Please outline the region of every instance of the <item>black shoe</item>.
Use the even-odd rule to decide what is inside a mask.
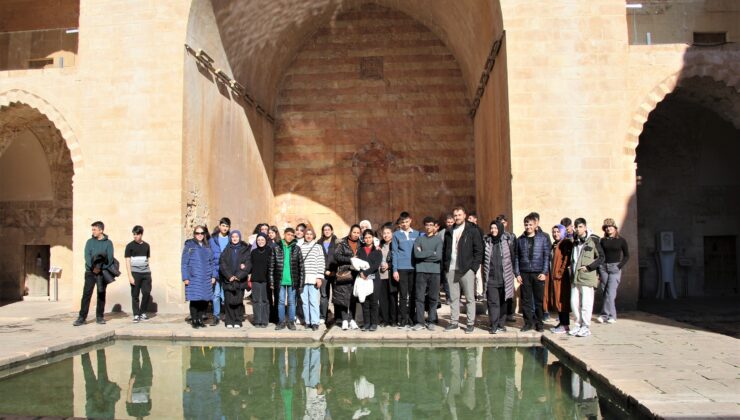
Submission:
[[[360,329],[362,332],[366,332],[369,328],[369,326],[364,324],[363,324]]]
[[[373,332],[377,330],[378,328],[378,326],[374,324],[369,327],[368,331]]]
[[[73,326],[80,326],[85,324],[85,319],[81,317],[79,317],[73,322]]]
[[[296,330],[296,327],[295,322],[288,322],[287,326],[289,330],[293,330],[292,331]]]
[[[311,324],[311,328],[313,331],[317,331],[319,328],[318,324],[313,324],[312,326]]]
[[[472,325],[470,325],[466,327],[465,332],[467,334],[473,333],[474,331],[474,326]]]
[[[539,326],[536,326],[535,330],[538,332],[544,332],[544,329],[542,325],[537,325]]]
[[[192,322],[191,320],[191,325],[193,329],[198,329],[200,326],[198,322],[194,320]]]
[[[521,329],[520,331],[523,332],[531,331],[534,328],[530,325],[526,325],[526,323]]]
[[[286,324],[284,323],[278,323],[275,328],[275,330],[281,330],[285,328],[286,326]]]
[[[497,330],[496,328],[492,328],[489,330],[489,334],[497,334]]]
[[[507,330],[507,328],[505,327],[498,327],[496,332],[498,333],[501,332],[506,332]]]
[[[102,317],[97,317],[96,319],[96,323],[102,325],[106,324],[106,322],[104,318]]]
[[[506,318],[506,322],[515,322],[516,319],[515,319],[514,315],[507,315]]]
[[[451,331],[459,329],[459,325],[456,323],[452,324],[450,324],[446,327],[445,327],[444,331]]]
[[[210,326],[217,326],[219,323],[220,322],[219,317],[214,317],[211,323],[210,322]]]

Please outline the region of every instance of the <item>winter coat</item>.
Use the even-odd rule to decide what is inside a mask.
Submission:
[[[549,258],[551,245],[546,235],[536,231],[534,238],[534,251],[531,260],[529,253],[529,242],[526,235],[520,236],[516,242],[516,252],[513,259],[514,265],[514,275],[519,276],[523,273],[549,274]]]
[[[485,250],[484,261],[482,267],[482,277],[483,281],[488,281],[491,261],[491,258],[500,258],[502,262],[504,283],[505,299],[509,299],[514,297],[514,282],[515,276],[513,270],[513,264],[512,257],[514,254],[514,250],[510,243],[506,241],[503,236],[497,247],[494,245],[492,237],[488,236],[485,241]],[[499,254],[494,256],[494,249],[498,250]]]
[[[382,252],[373,246],[369,254],[366,253],[364,245],[362,246],[358,246],[358,249],[356,257],[360,259],[369,263],[369,268],[359,272],[363,274],[367,277],[371,275],[379,276],[379,268],[382,261]]]
[[[94,258],[99,255],[105,255],[106,259],[105,263],[101,266],[101,270],[104,270],[108,268],[113,264],[114,256],[114,251],[112,242],[107,235],[103,234],[103,239],[99,240],[93,237],[89,238],[86,243],[84,248],[85,264],[85,271],[92,271]]]
[[[217,277],[219,273],[213,268],[216,266],[211,248],[207,245],[200,246],[194,239],[190,239],[185,242],[181,260],[181,266],[182,280],[189,280],[189,285],[185,286],[185,295],[187,301],[208,301],[212,299],[213,295],[211,279]]]
[[[315,241],[310,242],[305,242],[299,247],[302,254],[305,276],[305,284],[316,284],[316,279],[324,279],[325,265],[325,260],[323,250],[323,246]]]
[[[251,279],[253,283],[268,283],[268,275],[269,267],[274,249],[274,248],[267,244],[264,248],[255,247],[250,253],[250,258],[251,264],[250,269]]]
[[[352,271],[352,279],[345,281],[336,280],[335,285],[332,291],[332,302],[336,305],[341,305],[347,307],[349,307],[353,290],[354,280],[358,273],[357,271]],[[344,237],[337,245],[334,254],[334,260],[337,266],[337,271],[348,269],[351,269],[351,260],[355,255],[350,246],[348,238]],[[358,254],[359,252],[360,245],[358,242]]]
[[[246,285],[246,280],[251,269],[250,245],[243,241],[237,246],[231,244],[220,254],[219,268],[220,280],[223,286],[224,290],[230,290],[234,291],[244,289]],[[233,276],[237,276],[237,281],[231,282],[228,280]],[[242,263],[245,267],[241,268]]]
[[[457,267],[450,267],[452,253],[453,233],[452,229],[445,229],[444,246],[443,269],[445,273],[451,269],[454,269],[460,273],[464,273],[470,270],[477,272],[483,260],[484,254],[484,248],[481,234],[479,228],[474,224],[466,221],[463,231],[457,245],[458,248],[456,262]]]
[[[300,248],[294,240],[289,247],[290,251],[290,270],[292,283],[292,287],[301,291],[305,281],[305,272]],[[284,264],[284,252],[282,242],[274,248],[268,272],[268,279],[270,283],[270,287],[277,288],[281,286]]]
[[[553,305],[558,312],[570,312],[570,279],[571,277],[570,266],[572,255],[573,242],[569,239],[564,239],[553,245],[551,258],[552,262],[550,275],[553,301]]]
[[[586,239],[582,241],[575,237],[572,254],[572,284],[580,286],[598,287],[598,268],[603,262],[605,258],[603,249],[600,244],[600,238],[589,230]],[[585,272],[577,271],[582,267],[587,267]]]
[[[334,260],[334,253],[338,244],[338,240],[335,235],[332,235],[328,249],[329,250],[324,250],[323,243],[320,239],[318,243],[319,244],[324,255],[325,263],[325,271],[330,271],[332,274],[329,276],[325,276],[326,280],[333,280],[336,273],[336,264]]]

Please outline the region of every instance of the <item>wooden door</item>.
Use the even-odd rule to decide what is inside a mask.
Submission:
[[[738,287],[736,236],[709,236],[704,238],[704,268],[705,274],[704,285],[705,291],[715,293],[719,292],[736,294],[739,292]]]

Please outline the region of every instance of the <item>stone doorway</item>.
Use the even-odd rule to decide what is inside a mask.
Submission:
[[[24,300],[31,299],[45,298],[49,297],[49,288],[50,250],[50,245],[25,245],[25,277],[25,291]]]
[[[356,221],[369,220],[375,228],[388,221],[392,221],[392,206],[391,181],[388,175],[389,167],[393,161],[393,155],[387,151],[383,145],[374,140],[366,147],[357,152],[353,158],[353,172],[356,182]]]

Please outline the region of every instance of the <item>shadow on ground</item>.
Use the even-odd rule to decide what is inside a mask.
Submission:
[[[640,300],[638,306],[640,310],[721,334],[740,339],[740,297],[736,296],[729,297],[699,297],[670,300]]]

